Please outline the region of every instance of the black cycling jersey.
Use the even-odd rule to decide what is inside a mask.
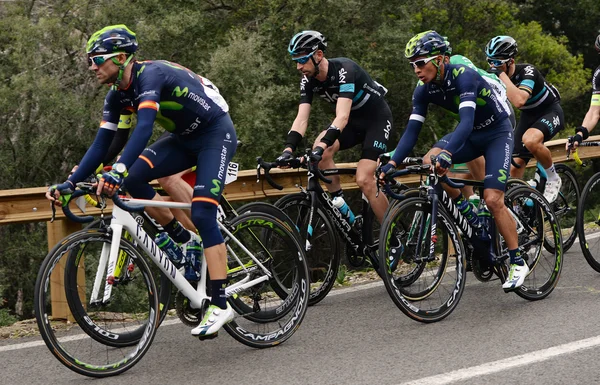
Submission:
[[[533,66],[529,64],[516,64],[515,72],[510,79],[518,88],[525,91],[529,94],[529,98],[520,109],[526,112],[534,114],[544,110],[554,103],[559,101],[560,97],[556,88],[552,85],[548,84],[542,74]]]
[[[376,101],[383,99],[383,96],[387,93],[387,89],[372,79],[365,70],[360,67],[357,63],[347,58],[335,58],[329,60],[327,78],[323,83],[313,77],[309,78],[305,76],[302,77],[300,83],[300,104],[305,103],[312,103],[313,95],[318,94],[326,101],[335,105],[339,97],[352,99],[352,111],[361,109],[366,110],[362,107],[374,105]]]
[[[595,70],[593,75],[592,82],[592,95],[591,106],[600,106],[600,66],[598,66]]]

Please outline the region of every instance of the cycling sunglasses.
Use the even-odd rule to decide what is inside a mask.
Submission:
[[[422,68],[428,63],[438,57],[438,55],[430,57],[421,59],[420,59],[413,61],[411,61],[409,62],[413,68],[417,68],[421,69]]]
[[[310,54],[300,57],[296,58],[292,58],[293,61],[298,63],[303,64],[307,63],[310,58],[315,53],[310,53]]]
[[[500,60],[496,59],[487,58],[487,62],[495,67],[499,67],[510,60],[511,59],[504,59]]]
[[[96,66],[99,66],[105,63],[107,59],[114,57],[120,54],[121,53],[113,53],[111,54],[99,55],[91,57],[88,57],[88,64],[91,68],[92,64],[96,64]]]

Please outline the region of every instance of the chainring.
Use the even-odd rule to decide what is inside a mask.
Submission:
[[[198,326],[204,316],[205,312],[209,305],[209,301],[205,300],[201,309],[195,309],[190,306],[190,300],[186,297],[179,290],[175,297],[175,307],[176,313],[182,323],[188,326],[193,327]]]

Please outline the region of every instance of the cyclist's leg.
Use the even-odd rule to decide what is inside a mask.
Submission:
[[[180,202],[191,203],[193,189],[182,177],[193,169],[190,168],[176,174],[156,179],[161,186],[174,201]],[[191,220],[191,214],[190,210],[175,209],[171,209],[176,219],[186,228],[192,231],[196,231],[193,223]]]
[[[233,310],[227,303],[225,295],[225,288],[227,284],[227,255],[223,237],[218,227],[216,216],[220,199],[225,183],[227,167],[236,150],[237,142],[235,130],[229,115],[225,115],[215,122],[196,137],[186,142],[186,147],[194,150],[197,155],[196,185],[194,189],[192,201],[192,219],[203,241],[206,261],[210,277],[211,293],[211,304],[208,309],[205,316],[198,326],[192,330],[192,335],[201,337],[215,334],[226,323],[233,319]]]
[[[376,111],[374,111],[369,120],[360,119],[355,122],[354,126],[360,125],[367,128],[362,143],[362,149],[361,158],[358,163],[356,178],[356,182],[362,192],[368,200],[374,213],[381,225],[386,211],[389,204],[385,194],[377,194],[377,189],[376,180],[374,176],[379,155],[387,151],[390,138],[393,128],[393,121],[391,111],[385,101],[382,101]]]

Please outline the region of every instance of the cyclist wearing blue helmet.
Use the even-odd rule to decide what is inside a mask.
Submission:
[[[444,62],[448,47],[447,40],[435,31],[426,31],[413,37],[406,45],[405,55],[419,80],[413,94],[413,108],[405,132],[400,140],[390,163],[384,166],[383,172],[388,173],[412,151],[426,117],[429,103],[438,105],[458,117],[459,122],[454,131],[437,142],[424,158],[424,162],[429,162],[431,156],[436,156],[436,169],[439,175],[445,174],[453,163],[464,163],[483,156],[485,160],[484,198],[488,207],[493,215],[499,231],[506,241],[510,256],[510,271],[503,288],[506,292],[514,290],[522,285],[530,269],[519,252],[516,224],[504,203],[504,191],[509,172],[510,160],[513,144],[512,126],[509,119],[508,106],[501,102],[502,96],[475,70],[463,64],[452,64]],[[470,210],[459,190],[447,188],[448,193],[456,202],[458,206]]]
[[[113,164],[112,171],[103,173],[97,192],[113,195],[123,183],[134,198],[162,200],[148,182],[197,166],[192,202],[192,220],[201,237],[210,277],[212,293],[211,303],[198,327],[192,329],[192,335],[201,337],[214,336],[223,325],[233,319],[233,310],[226,300],[225,289],[227,282],[227,257],[223,238],[216,222],[217,208],[225,181],[227,165],[235,153],[237,141],[234,127],[228,113],[228,106],[213,83],[178,64],[166,61],[133,61],[137,46],[136,34],[124,25],[112,25],[95,32],[86,44],[89,64],[100,84],[110,84],[111,88],[105,99],[103,116],[97,136],[81,161],[77,170],[63,183],[51,187],[46,195],[49,200],[59,201],[60,196],[71,193],[76,183],[84,179],[96,169],[105,156],[118,128],[120,115],[126,111],[137,112],[137,125],[125,147],[118,163]],[[184,253],[199,247],[200,239],[196,233],[185,229],[167,208],[147,207],[148,213],[160,223],[174,241],[180,244]],[[146,148],[153,131],[154,122],[159,123],[170,135]]]

